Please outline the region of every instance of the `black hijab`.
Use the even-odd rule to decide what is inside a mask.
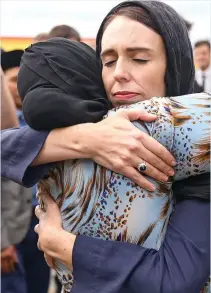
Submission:
[[[115,15],[118,10],[122,8],[135,7],[143,8],[149,15],[153,22],[157,32],[163,39],[166,51],[167,61],[167,67],[165,79],[166,87],[166,96],[178,96],[193,93],[194,85],[194,77],[195,75],[193,57],[191,44],[190,42],[186,25],[183,19],[173,8],[166,4],[159,1],[126,1],[115,6],[107,15],[104,19],[100,27],[97,35],[96,48],[98,59],[101,51],[101,42],[106,22],[113,15]]]
[[[55,38],[44,42],[35,43],[26,49],[22,57],[21,65],[18,77],[18,90],[23,102],[23,111],[26,122],[33,128],[39,130],[50,130],[55,128],[69,126],[89,122],[97,122],[107,113],[111,105],[106,96],[101,76],[101,70],[100,65],[96,58],[95,51],[86,44],[61,38]]]

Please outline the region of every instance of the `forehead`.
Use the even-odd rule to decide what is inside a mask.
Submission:
[[[196,53],[200,52],[204,51],[203,52],[207,51],[205,52],[209,52],[209,48],[208,45],[205,44],[200,46],[196,48],[195,47],[195,51]]]
[[[130,19],[124,16],[116,16],[111,22],[104,31],[102,39],[102,51],[110,48],[114,49],[118,49],[119,47],[138,46],[148,47],[149,49],[158,50],[164,50],[164,46],[162,38],[155,32],[146,26],[136,21]]]
[[[5,72],[5,76],[8,78],[12,78],[17,76],[19,71],[19,67],[12,67],[14,68],[7,69]]]

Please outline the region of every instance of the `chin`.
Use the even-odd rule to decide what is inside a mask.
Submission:
[[[114,106],[116,107],[124,105],[129,105],[137,103],[144,100],[145,99],[130,99],[126,100],[115,100],[113,103]]]

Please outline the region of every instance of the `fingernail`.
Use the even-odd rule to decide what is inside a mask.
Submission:
[[[172,170],[170,170],[168,173],[169,176],[172,176],[176,173]]]
[[[156,189],[154,185],[150,185],[149,191],[153,192],[153,191],[157,190]]]
[[[172,166],[176,166],[177,162],[176,161],[172,161],[171,164]]]
[[[164,181],[165,182],[166,180],[167,182],[169,177],[165,175],[163,176],[162,177],[162,181]]]

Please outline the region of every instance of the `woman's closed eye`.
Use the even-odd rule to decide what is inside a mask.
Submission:
[[[138,63],[144,63],[144,64],[148,62],[149,62],[149,60],[143,59],[133,58],[132,60]]]
[[[104,62],[103,66],[107,67],[111,67],[116,61],[117,60],[112,60],[110,61]]]
[[[132,60],[138,63],[146,64],[149,60],[136,58],[133,58]],[[104,62],[103,66],[107,67],[111,67],[116,61],[117,60],[112,60],[110,61]]]

